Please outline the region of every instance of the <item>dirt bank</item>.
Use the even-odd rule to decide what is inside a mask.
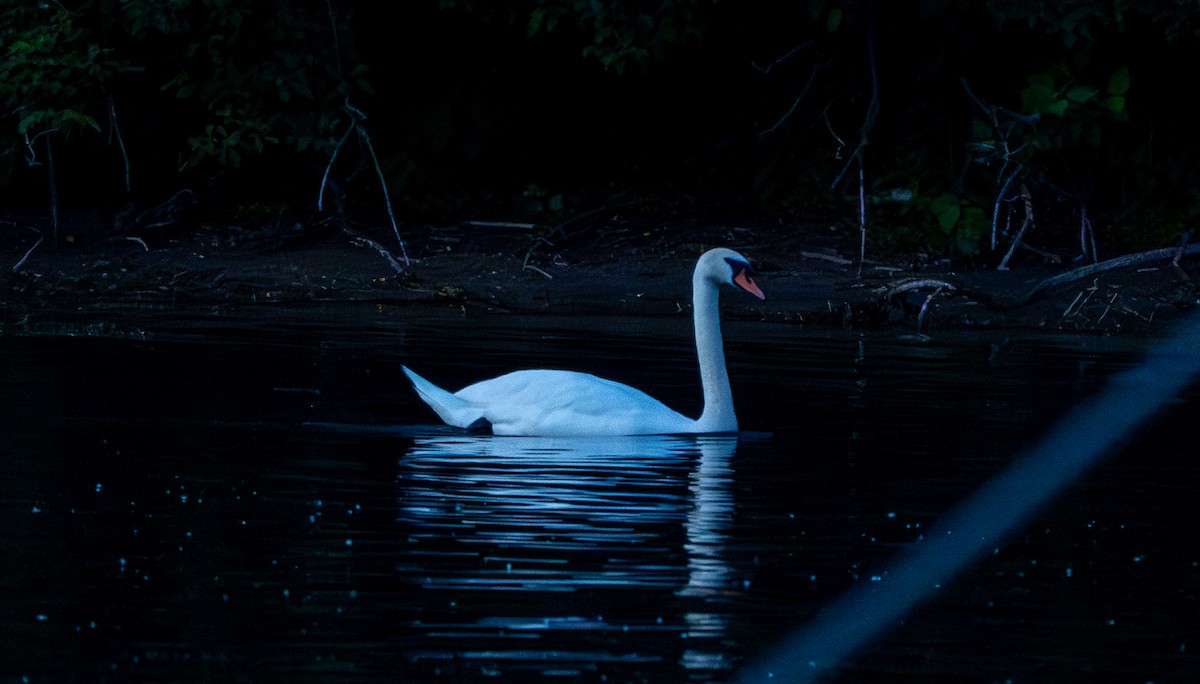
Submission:
[[[691,263],[704,248],[720,245],[739,249],[755,263],[768,298],[765,303],[727,298],[729,316],[785,321],[808,326],[903,327],[926,332],[952,328],[987,327],[1150,332],[1197,303],[1200,257],[1192,249],[1176,261],[1177,249],[1089,272],[1033,255],[1019,260],[1009,271],[963,267],[914,255],[890,256],[858,266],[854,236],[825,235],[819,230],[754,220],[734,221],[614,220],[570,231],[548,231],[528,225],[480,222],[450,226],[404,226],[409,259],[407,267],[397,243],[333,221],[280,223],[252,229],[230,224],[193,225],[153,234],[124,234],[118,231],[61,230],[59,245],[37,244],[39,235],[15,220],[1,222],[7,235],[0,245],[2,305],[9,316],[41,311],[92,309],[118,313],[122,307],[205,307],[305,301],[367,301],[491,311],[602,312],[640,314],[674,314],[688,306]]]

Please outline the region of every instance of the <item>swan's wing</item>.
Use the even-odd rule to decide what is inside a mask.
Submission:
[[[496,435],[618,435],[683,433],[694,431],[695,421],[672,410],[654,398],[635,388],[584,373],[553,370],[528,370],[511,373],[471,385],[453,395],[480,411],[480,416],[490,423]]]

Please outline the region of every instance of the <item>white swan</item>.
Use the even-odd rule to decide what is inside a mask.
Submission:
[[[727,373],[719,321],[718,288],[724,283],[741,289],[761,299],[765,297],[752,278],[753,271],[747,259],[731,249],[716,248],[701,255],[693,272],[693,301],[696,344],[705,404],[700,419],[690,419],[636,388],[580,372],[557,370],[522,370],[479,382],[450,394],[403,366],[418,395],[449,425],[467,429],[489,430],[496,435],[543,436],[602,436],[737,432],[737,422]]]

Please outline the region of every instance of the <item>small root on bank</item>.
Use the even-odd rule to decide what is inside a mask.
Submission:
[[[351,243],[360,246],[366,246],[374,249],[387,261],[394,271],[395,275],[406,275],[409,273],[383,245],[342,225],[341,230],[350,237]],[[410,263],[406,257],[405,262]]]
[[[540,268],[529,263],[529,261],[539,245],[543,243],[553,247],[553,243],[539,236],[526,252],[523,262],[522,270],[529,270],[538,273],[547,279],[552,280],[553,276]]]

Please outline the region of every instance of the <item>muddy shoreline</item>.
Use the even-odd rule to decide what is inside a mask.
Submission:
[[[1164,323],[1195,307],[1199,296],[1200,255],[1158,258],[1071,277],[1074,267],[1026,258],[1005,272],[899,255],[857,263],[856,247],[847,240],[753,222],[624,221],[571,234],[551,234],[523,224],[474,224],[406,227],[408,266],[396,244],[334,222],[283,225],[246,231],[236,226],[202,226],[151,236],[113,234],[67,239],[57,246],[35,245],[35,235],[14,233],[0,250],[2,306],[7,318],[93,311],[117,317],[124,308],[188,309],[287,302],[360,302],[479,311],[670,315],[685,312],[690,302],[690,272],[696,256],[710,246],[730,246],[754,261],[767,302],[725,297],[726,317],[865,329],[895,326],[925,333],[948,329],[999,328],[1156,334]]]

